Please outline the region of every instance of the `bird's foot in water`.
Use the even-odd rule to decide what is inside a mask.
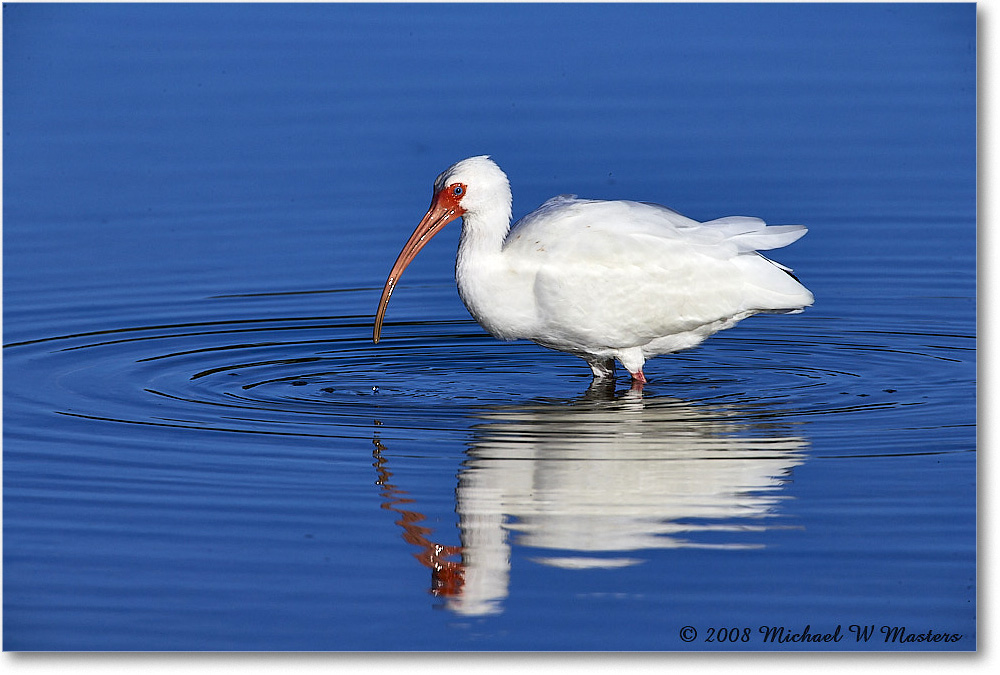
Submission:
[[[587,362],[592,371],[595,381],[613,380],[615,375],[615,363],[613,358],[588,358]]]
[[[643,390],[643,386],[647,383],[646,377],[641,370],[631,374],[631,390],[640,392]]]

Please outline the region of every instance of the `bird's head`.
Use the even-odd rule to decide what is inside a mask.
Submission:
[[[387,304],[396,283],[404,270],[434,235],[455,219],[465,216],[467,225],[475,227],[485,223],[493,224],[502,220],[502,227],[508,227],[511,215],[511,193],[508,178],[497,164],[486,155],[469,158],[456,163],[439,175],[435,182],[431,205],[400,253],[390,272],[384,288],[376,315],[373,336],[374,342],[378,342]]]
[[[505,215],[509,223],[511,196],[509,182],[506,175],[494,161],[486,155],[469,158],[456,163],[439,175],[434,184],[434,194],[431,211],[437,206],[453,209],[457,217],[467,214],[476,215],[494,211]]]

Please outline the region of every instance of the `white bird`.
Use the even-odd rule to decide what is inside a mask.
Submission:
[[[529,339],[545,347],[575,354],[588,362],[596,380],[613,377],[616,358],[631,375],[633,387],[641,389],[646,380],[642,369],[647,358],[696,346],[711,335],[757,313],[796,313],[813,303],[813,296],[788,269],[756,252],[787,246],[807,232],[801,225],[768,226],[758,218],[734,216],[701,223],[665,207],[650,203],[580,199],[573,195],[554,196],[510,227],[512,196],[507,175],[486,155],[456,162],[436,179],[431,206],[401,251],[387,278],[375,318],[373,341],[378,343],[387,303],[403,271],[437,232],[460,216],[463,220],[455,272],[459,294],[471,315],[492,335],[502,340]]]

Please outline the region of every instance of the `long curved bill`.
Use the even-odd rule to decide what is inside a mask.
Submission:
[[[374,323],[373,342],[378,344],[385,312],[390,297],[402,273],[426,244],[446,225],[463,214],[462,209],[445,197],[442,191],[435,195],[430,208],[418,225],[402,249],[390,271],[382,293]]]

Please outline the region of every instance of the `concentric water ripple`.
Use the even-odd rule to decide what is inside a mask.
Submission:
[[[620,375],[616,390],[588,390],[589,372],[579,359],[522,342],[506,344],[492,339],[469,319],[388,323],[381,344],[371,344],[369,315],[251,317],[256,298],[206,298],[231,318],[212,321],[176,320],[26,340],[6,345],[7,368],[29,368],[40,385],[31,393],[38,405],[55,413],[106,422],[323,437],[368,432],[374,421],[389,417],[398,428],[449,430],[473,410],[529,402],[566,403],[620,398],[627,393],[627,376]],[[970,359],[974,338],[947,331],[908,332],[886,320],[881,331],[863,330],[813,312],[793,317],[757,317],[714,337],[696,350],[654,359],[646,368],[652,382],[643,396],[647,408],[664,396],[699,405],[725,407],[727,417],[804,419],[825,414],[867,414],[947,404],[946,389],[955,376],[954,366]],[[371,289],[341,291],[354,306],[364,306]],[[296,297],[293,309],[304,309]]]

